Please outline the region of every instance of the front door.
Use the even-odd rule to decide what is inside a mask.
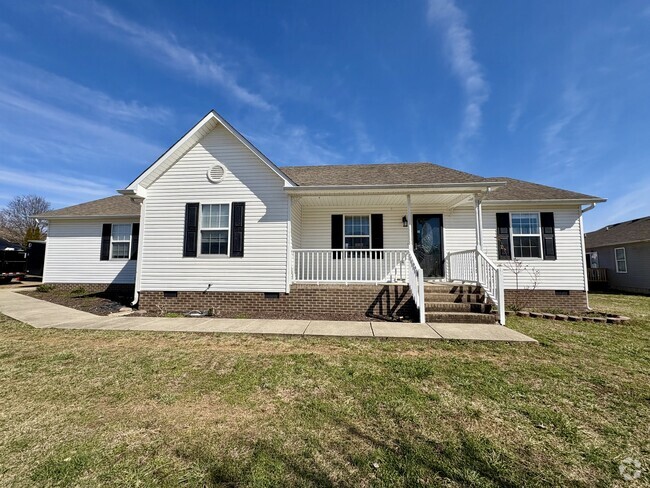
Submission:
[[[425,277],[443,277],[443,248],[442,225],[442,215],[438,214],[413,215],[413,235],[414,253],[422,269]]]

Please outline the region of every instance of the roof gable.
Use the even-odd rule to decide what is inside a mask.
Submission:
[[[172,166],[207,134],[215,128],[221,125],[249,150],[272,170],[276,174],[284,180],[287,186],[294,186],[294,182],[286,175],[251,143],[213,109],[132,182],[121,192],[128,193],[137,193],[143,189],[145,190]]]

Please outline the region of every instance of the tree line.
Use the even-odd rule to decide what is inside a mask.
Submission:
[[[33,218],[32,216],[46,212],[51,209],[51,205],[45,198],[35,195],[15,196],[4,208],[0,209],[0,238],[4,239],[12,243],[21,244],[24,248],[30,240],[41,240],[45,238],[47,233],[47,225],[44,221]]]

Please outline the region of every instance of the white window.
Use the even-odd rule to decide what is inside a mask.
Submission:
[[[370,249],[370,219],[368,215],[364,216],[345,216],[344,221],[344,245],[345,249]]]
[[[539,213],[511,213],[511,223],[513,246],[514,254],[515,258],[541,258],[541,241],[540,220]]]
[[[201,229],[200,233],[201,241],[201,254],[228,255],[228,250],[229,222],[230,204],[203,204],[201,207]]]
[[[112,224],[111,239],[111,259],[129,259],[130,255],[131,234],[132,224]]]
[[[616,264],[616,273],[627,273],[627,269],[626,254],[625,248],[614,248]]]

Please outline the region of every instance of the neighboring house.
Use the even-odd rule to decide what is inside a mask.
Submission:
[[[607,226],[585,235],[588,269],[590,281],[606,281],[611,289],[640,293],[650,294],[650,216]]]
[[[372,316],[385,318],[414,313],[416,320],[464,320],[472,318],[463,313],[482,307],[471,303],[458,303],[443,307],[438,302],[450,300],[439,293],[445,289],[424,286],[427,281],[462,281],[480,284],[492,302],[501,306],[523,292],[532,307],[582,309],[588,307],[582,224],[583,207],[604,199],[509,178],[485,178],[429,163],[277,167],[213,110],[117,196],[45,213],[39,217],[49,220],[44,282],[99,289],[111,286],[135,286],[134,295],[142,308],[152,311],[213,310],[216,315],[239,317],[347,317]],[[458,310],[457,315],[434,315],[436,310]],[[453,301],[469,301],[476,297],[460,293]],[[514,273],[518,261],[524,268]],[[468,286],[456,291],[474,291]]]

